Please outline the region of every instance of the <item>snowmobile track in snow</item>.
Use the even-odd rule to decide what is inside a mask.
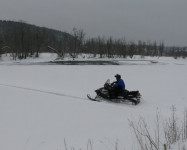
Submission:
[[[12,85],[4,84],[0,84],[2,86],[4,86],[14,88],[26,90],[31,91],[42,93],[50,94],[60,96],[72,98],[84,100],[87,100],[87,98],[84,98],[76,96],[69,95],[55,92],[40,90],[41,89],[36,89],[24,87]]]

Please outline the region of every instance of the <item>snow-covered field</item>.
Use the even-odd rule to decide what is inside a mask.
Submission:
[[[22,65],[15,63],[5,60],[0,62],[0,150],[62,150],[66,149],[84,150],[91,149],[89,142],[93,146],[93,150],[114,150],[118,142],[118,150],[137,150],[136,140],[132,130],[129,126],[129,119],[136,122],[140,117],[144,117],[150,128],[154,125],[155,119],[157,112],[162,113],[163,118],[171,116],[171,108],[173,104],[177,109],[176,113],[179,118],[183,118],[183,114],[184,110],[187,106],[187,59],[182,59],[176,60],[172,58],[145,58],[143,59],[156,61],[158,63],[150,63],[150,61],[120,61],[121,65],[76,65],[72,66],[68,65]],[[143,97],[141,102],[138,106],[133,105],[95,102],[87,100],[86,95],[89,93],[94,96],[94,90],[102,86],[106,79],[115,80],[114,75],[120,73],[126,84],[127,90],[139,90]],[[48,59],[44,57],[43,61]]]

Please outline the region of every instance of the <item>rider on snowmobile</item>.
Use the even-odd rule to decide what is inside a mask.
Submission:
[[[122,78],[121,80],[121,75],[117,74],[115,75],[116,81],[111,84],[112,86],[112,88],[109,93],[110,93],[110,97],[113,98],[117,97],[119,93],[122,93],[125,89],[125,84],[123,80]]]

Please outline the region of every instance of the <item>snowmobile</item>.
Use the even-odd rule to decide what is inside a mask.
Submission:
[[[90,100],[95,101],[104,101],[120,103],[127,102],[131,102],[131,103],[136,105],[140,103],[141,96],[139,92],[140,91],[130,91],[126,90],[120,93],[119,93],[117,97],[114,95],[112,94],[114,93],[109,93],[113,87],[112,86],[109,79],[105,82],[104,87],[100,88],[96,90],[95,89],[96,94],[95,98],[93,98],[88,94],[87,96]]]

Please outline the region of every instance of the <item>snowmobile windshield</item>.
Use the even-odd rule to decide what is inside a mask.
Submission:
[[[104,83],[106,84],[110,84],[110,79],[109,79]]]

